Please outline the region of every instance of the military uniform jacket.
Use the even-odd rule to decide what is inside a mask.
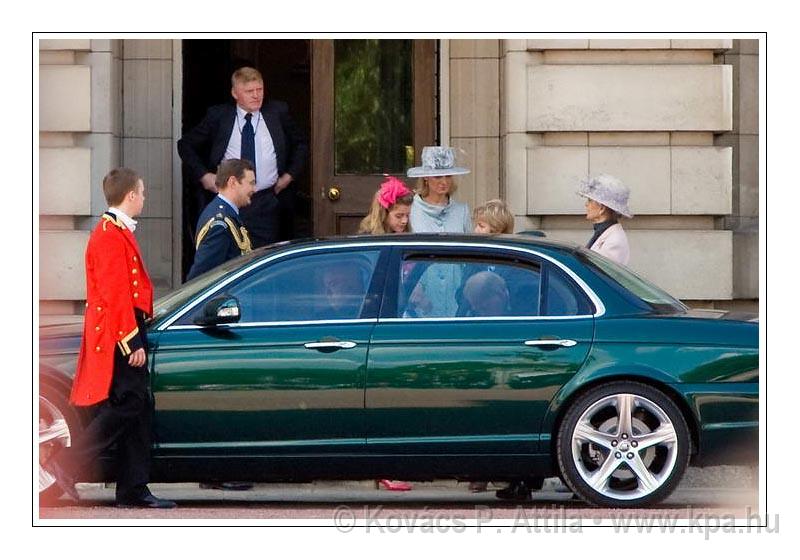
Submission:
[[[217,195],[206,207],[200,215],[197,226],[196,251],[194,261],[187,278],[189,280],[231,259],[251,251],[251,245],[248,233],[241,221],[239,216],[227,202]]]
[[[114,351],[117,347],[125,357],[144,346],[137,325],[134,308],[138,308],[149,317],[153,311],[153,286],[145,269],[137,242],[132,232],[113,214],[105,213],[90,236],[85,255],[87,297],[83,336],[79,356],[77,370],[70,397],[71,403],[81,406],[92,405],[107,399],[113,376]]]

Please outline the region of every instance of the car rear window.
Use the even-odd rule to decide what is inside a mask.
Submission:
[[[621,287],[626,291],[645,303],[654,310],[667,312],[684,311],[688,308],[681,302],[660,288],[637,275],[627,268],[614,262],[591,250],[582,249],[577,253],[583,262],[601,276]]]

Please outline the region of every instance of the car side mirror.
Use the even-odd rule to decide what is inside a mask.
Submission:
[[[240,309],[238,300],[234,297],[229,295],[224,295],[213,298],[206,303],[200,315],[194,319],[194,324],[204,327],[235,323],[240,320]]]

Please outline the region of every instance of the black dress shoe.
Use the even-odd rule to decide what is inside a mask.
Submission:
[[[117,499],[115,506],[121,508],[142,508],[165,509],[175,508],[177,504],[173,501],[158,498],[151,494],[145,497],[123,500]]]
[[[55,484],[66,494],[71,498],[77,501],[81,499],[75,487],[75,482],[70,475],[59,466],[58,463],[53,462],[44,468],[55,478]]]
[[[531,490],[524,481],[516,481],[509,484],[506,488],[496,491],[496,497],[503,500],[516,501],[521,502],[531,500]]]

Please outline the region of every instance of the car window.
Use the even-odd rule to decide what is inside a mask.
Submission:
[[[224,293],[237,298],[240,307],[241,323],[360,319],[373,274],[381,251],[370,251],[321,253],[301,255],[266,265],[224,289]],[[197,309],[184,324],[193,324],[194,315],[199,313]]]
[[[232,272],[245,266],[255,259],[260,258],[270,253],[270,249],[263,249],[230,260],[200,275],[180,286],[171,293],[160,298],[154,302],[154,312],[153,321],[157,321],[174,312],[205,290]]]
[[[498,260],[425,256],[407,258],[401,266],[397,300],[398,304],[397,317],[410,318],[497,317],[539,316],[541,278],[540,269],[537,265]]]
[[[577,256],[600,276],[609,280],[639,300],[644,302],[656,310],[666,312],[683,312],[688,308],[681,302],[653,284],[640,277],[627,268],[593,251],[584,249],[578,252]]]
[[[556,266],[549,264],[547,268],[547,278],[545,294],[545,316],[562,316],[591,315],[594,311],[592,304],[584,293]]]

